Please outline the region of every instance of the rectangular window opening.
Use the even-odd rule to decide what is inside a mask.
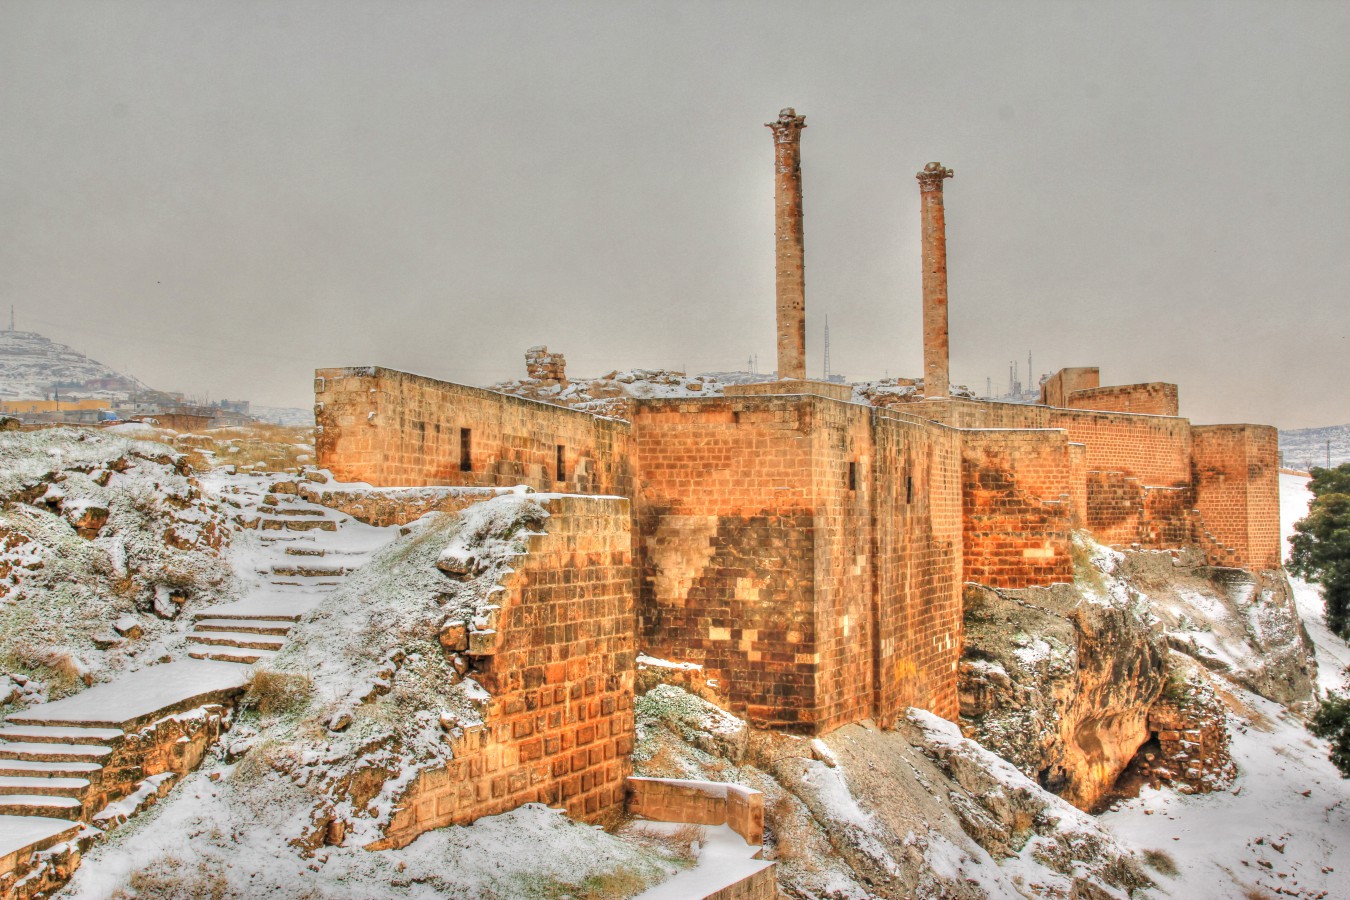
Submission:
[[[467,472],[472,471],[471,447],[471,429],[467,428],[460,428],[460,458],[459,465],[460,471]]]
[[[857,463],[851,461],[848,465],[848,491],[857,491]]]
[[[913,502],[913,485],[911,476],[907,475],[905,479],[906,493],[906,503],[909,504]]]
[[[565,463],[565,445],[556,445],[556,463],[555,465],[556,477],[555,481],[562,482],[566,480]]]

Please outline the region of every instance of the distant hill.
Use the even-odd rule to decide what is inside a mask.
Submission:
[[[80,353],[65,345],[57,343],[35,332],[15,331],[0,331],[0,400],[44,399],[58,390],[62,398],[70,399],[144,392],[150,390],[140,382]]]
[[[1285,466],[1305,470],[1313,466],[1326,466],[1328,462],[1327,455],[1327,446],[1330,441],[1330,465],[1335,466],[1350,461],[1350,424],[1284,431],[1279,432],[1279,444]]]

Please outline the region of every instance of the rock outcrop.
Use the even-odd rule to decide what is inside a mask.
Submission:
[[[966,647],[961,669],[962,714],[968,736],[1007,759],[1050,791],[1081,808],[1091,808],[1111,787],[1149,736],[1148,712],[1165,685],[1166,648],[1162,634],[1150,626],[1146,606],[1136,594],[1089,594],[1074,585],[999,591],[971,585],[966,594]]]

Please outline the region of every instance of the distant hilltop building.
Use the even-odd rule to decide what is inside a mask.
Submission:
[[[774,122],[778,381],[726,386],[722,394],[630,399],[620,419],[377,367],[319,369],[315,381],[318,458],[339,479],[383,487],[441,485],[512,487],[623,499],[574,518],[551,518],[546,529],[566,536],[569,557],[540,584],[568,586],[565,605],[501,610],[481,671],[495,703],[485,732],[448,770],[419,779],[389,837],[401,845],[422,831],[539,800],[593,820],[620,806],[632,746],[634,653],[694,664],[725,705],[757,726],[813,735],[870,717],[887,727],[913,705],[956,720],[964,583],[1016,588],[1074,581],[1071,534],[1082,528],[1107,545],[1156,549],[1199,548],[1210,564],[1274,570],[1281,566],[1276,429],[1257,425],[1195,426],[1180,416],[1175,384],[1102,385],[1096,367],[1066,368],[1044,380],[1037,405],[954,397],[950,382],[944,183],[955,173],[934,161],[917,173],[921,225],[923,378],[908,401],[888,408],[855,402],[852,386],[805,379],[805,287],[800,145],[805,118],[785,108]],[[539,346],[529,354],[530,377],[564,380],[562,360]]]

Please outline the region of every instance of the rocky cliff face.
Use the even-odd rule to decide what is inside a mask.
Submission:
[[[633,759],[639,775],[709,779],[744,784],[766,793],[766,857],[775,860],[780,891],[784,897],[853,900],[923,897],[956,900],[1020,897],[1122,898],[1150,883],[1137,858],[1090,818],[1044,790],[1000,758],[961,736],[956,726],[916,709],[884,732],[869,723],[847,725],[817,740],[766,732],[750,732],[744,724],[711,704],[668,684],[654,688],[637,701],[639,742]]]
[[[966,594],[966,652],[961,667],[962,718],[967,722],[967,735],[1004,757],[1046,788],[1081,808],[1091,808],[1111,787],[1149,735],[1147,714],[1165,684],[1166,647],[1163,635],[1150,626],[1146,605],[1130,594],[1096,599],[1071,584],[1049,588],[1001,592],[971,585]]]
[[[1196,700],[1206,680],[1191,662],[1285,705],[1311,699],[1315,663],[1283,574],[1205,567],[1189,553],[1113,551],[1080,539],[1075,584],[1020,590],[997,590],[971,585],[966,592],[966,646],[961,668],[962,718],[966,735],[998,753],[1046,788],[1085,810],[1098,805],[1146,743],[1154,758],[1144,770],[1158,769],[1195,790],[1213,789],[1230,781],[1222,713]]]

